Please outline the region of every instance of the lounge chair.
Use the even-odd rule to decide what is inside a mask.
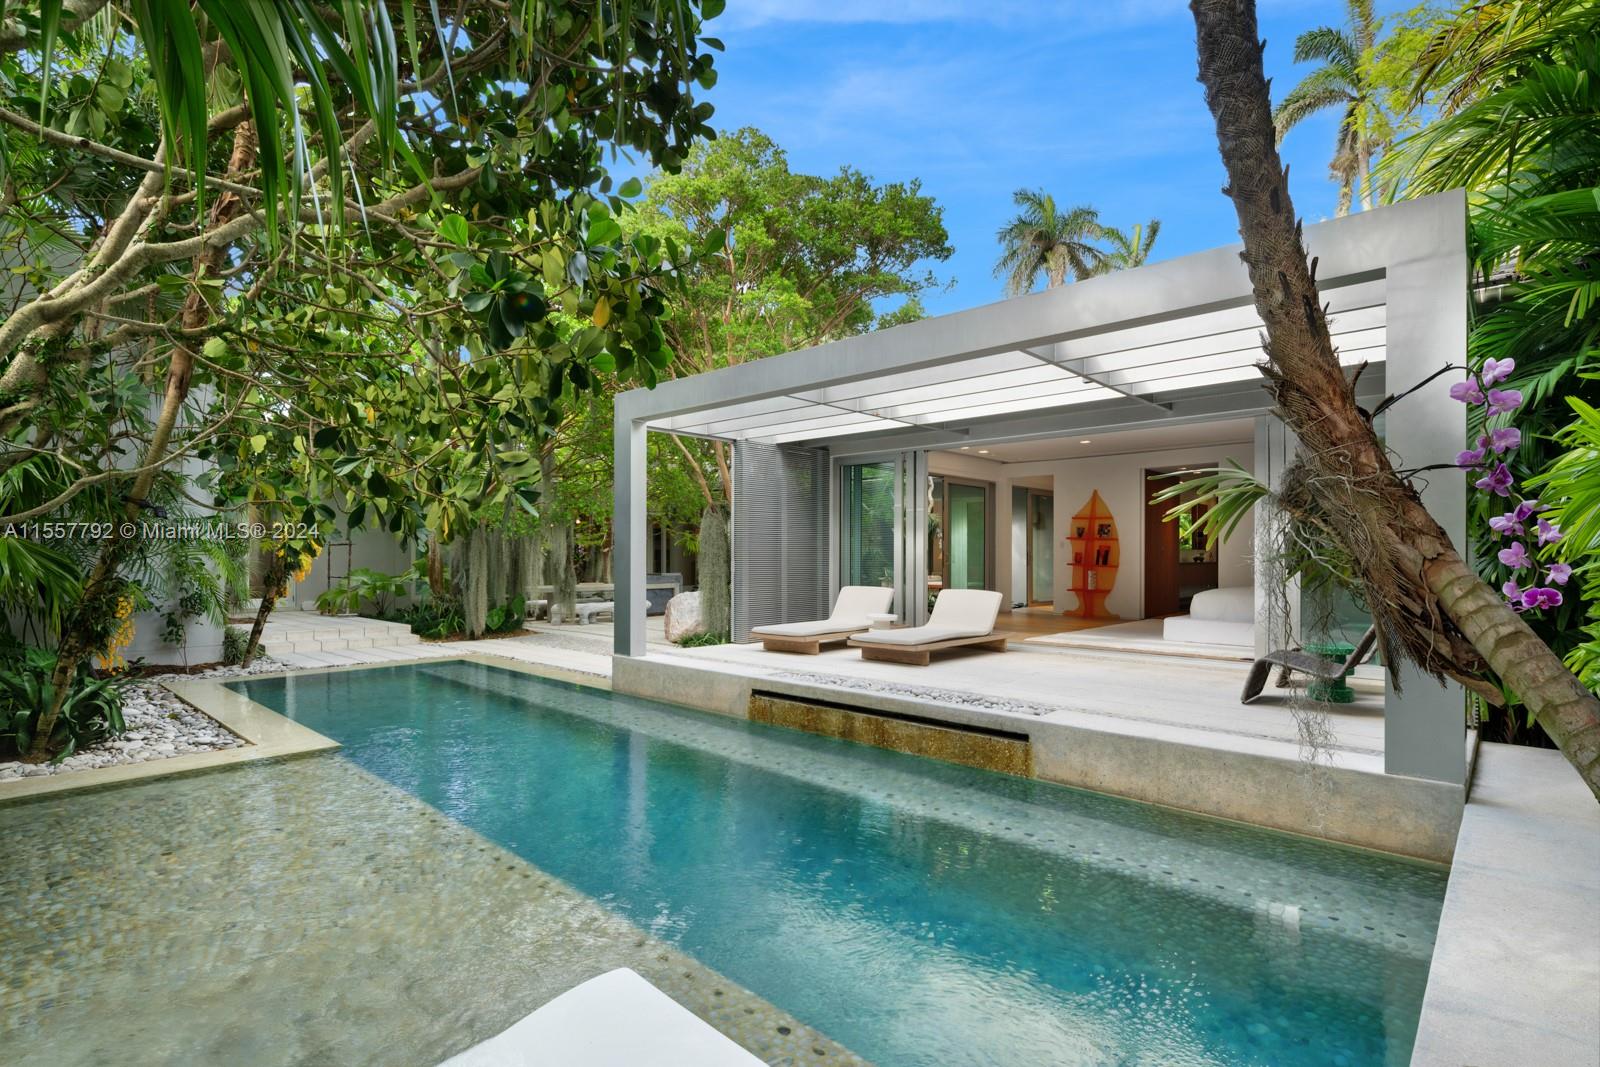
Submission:
[[[888,630],[876,630],[850,637],[850,646],[860,648],[864,659],[927,665],[932,652],[967,646],[1003,652],[1010,634],[995,631],[994,627],[1003,598],[999,591],[946,589],[938,593],[928,624],[922,626]]]
[[[620,967],[578,985],[540,1007],[503,1032],[447,1060],[441,1067],[528,1067],[555,1064],[594,1067],[761,1067],[761,1061],[629,969]]]
[[[753,627],[751,633],[762,641],[765,650],[816,655],[823,644],[842,642],[854,634],[871,629],[870,615],[887,613],[891,610],[894,592],[890,588],[870,586],[847,586],[841,588],[829,618],[821,620]]]
[[[1278,650],[1254,661],[1247,676],[1241,696],[1241,703],[1250,704],[1262,695],[1273,666],[1283,667],[1286,672],[1299,671],[1323,682],[1335,682],[1364,661],[1372,654],[1376,641],[1376,627],[1369,627],[1357,643],[1353,652],[1343,661],[1333,660],[1299,650]]]

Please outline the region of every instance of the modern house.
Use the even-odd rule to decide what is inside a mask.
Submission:
[[[1273,415],[1259,370],[1261,327],[1238,246],[1225,247],[622,394],[615,399],[617,678],[641,678],[655,657],[646,650],[643,586],[647,563],[646,434],[665,432],[731,441],[734,456],[733,641],[748,641],[751,626],[823,617],[843,585],[891,585],[897,614],[907,624],[925,621],[933,594],[946,587],[998,589],[1011,609],[1000,625],[1049,643],[1051,630],[1176,616],[1175,653],[1194,640],[1263,648],[1283,631],[1270,623],[1268,581],[1255,581],[1250,531],[1244,528],[1215,554],[1148,503],[1161,478],[1231,460],[1273,485],[1294,453],[1293,438]],[[1468,316],[1466,209],[1463,193],[1452,192],[1310,226],[1305,234],[1342,362],[1359,374],[1357,393],[1368,408],[1464,359]],[[1382,699],[1382,773],[1460,787],[1468,765],[1462,693],[1407,668]],[[1405,398],[1381,427],[1400,468],[1451,462],[1464,437],[1464,413],[1441,376]],[[1182,633],[1195,593],[1218,587],[1246,606],[1227,627]],[[1423,498],[1453,537],[1465,533],[1465,489],[1460,477],[1428,478]],[[1149,620],[1126,630],[1152,650],[1175,629]]]

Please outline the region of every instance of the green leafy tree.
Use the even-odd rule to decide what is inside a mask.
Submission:
[[[916,182],[880,184],[848,167],[829,178],[792,172],[783,150],[761,131],[746,128],[697,145],[678,173],[658,173],[651,178],[638,223],[646,235],[714,252],[687,266],[662,324],[681,373],[697,373],[872,330],[922,315],[918,295],[938,284],[926,263],[946,260],[951,253],[940,209]],[[727,508],[732,495],[726,449],[673,438],[684,470],[701,490],[705,503]]]
[[[353,511],[396,532],[457,525],[485,500],[531,508],[538,497],[535,447],[559,420],[561,396],[611,373],[649,384],[672,362],[658,321],[674,270],[694,256],[674,243],[625,235],[617,217],[629,208],[600,165],[605,144],[625,145],[666,170],[678,166],[712,113],[694,94],[716,77],[698,34],[698,4],[644,8],[581,2],[466,0],[441,23],[410,0],[327,9],[315,5],[127,2],[45,4],[39,16],[0,20],[0,159],[5,160],[0,239],[20,267],[0,334],[0,471],[49,458],[61,476],[51,497],[0,499],[0,523],[52,517],[100,498],[100,518],[138,522],[179,460],[212,457],[243,419],[280,427]],[[61,621],[56,673],[65,680],[103,644],[136,545],[116,532],[94,549],[76,600]],[[154,391],[156,414],[144,424],[120,417]]]

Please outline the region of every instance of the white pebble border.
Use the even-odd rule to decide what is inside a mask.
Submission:
[[[1040,717],[1064,710],[1066,706],[1055,706],[1024,700],[989,696],[970,692],[920,686],[860,678],[799,671],[775,671],[770,676],[776,679],[796,681],[918,699],[951,705]]]
[[[127,729],[122,735],[78,751],[58,764],[34,764],[0,761],[0,781],[126,764],[146,762],[184,754],[233,748],[245,742],[208,716],[189,706],[160,685],[161,681],[217,678],[286,671],[286,666],[266,657],[258,657],[247,670],[239,667],[219,667],[196,673],[151,676],[129,687],[124,693],[123,713]]]

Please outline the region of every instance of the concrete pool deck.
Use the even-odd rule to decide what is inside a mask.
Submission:
[[[1464,1064],[1600,1064],[1600,807],[1566,760],[1554,750],[1485,743],[1464,817],[1440,921],[1411,1067],[1459,1067]]]

